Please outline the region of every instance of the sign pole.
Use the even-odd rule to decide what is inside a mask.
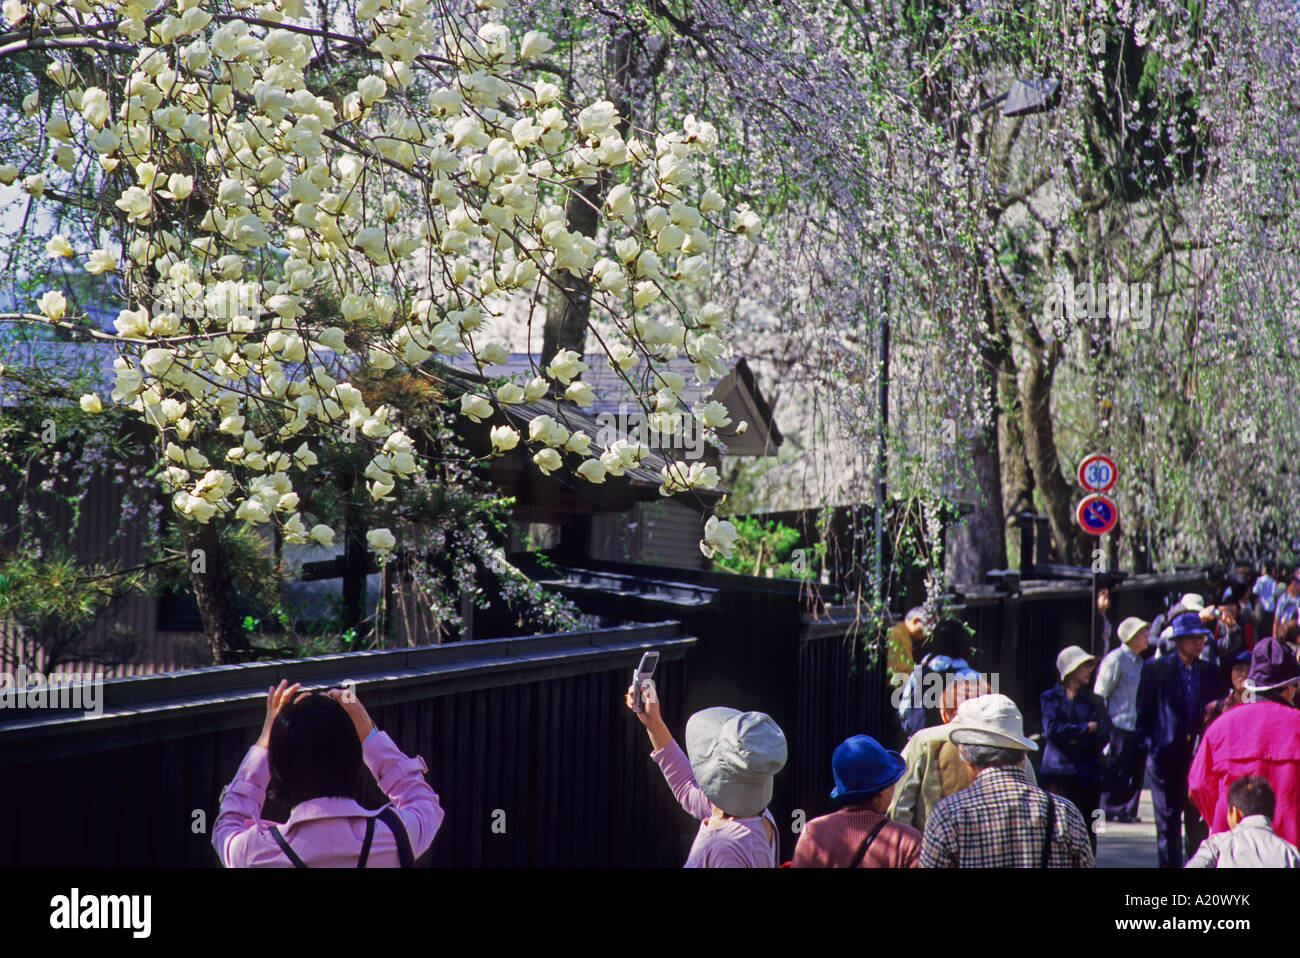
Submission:
[[[1093,654],[1097,656],[1097,634],[1096,623],[1097,601],[1097,577],[1095,557],[1096,553],[1094,548],[1093,554],[1094,558],[1091,567],[1091,593],[1090,616],[1091,621],[1089,646]]]
[[[1115,526],[1118,518],[1118,511],[1113,501],[1104,495],[1116,484],[1117,470],[1113,459],[1100,453],[1084,456],[1077,467],[1076,474],[1079,484],[1090,493],[1076,506],[1076,521],[1082,530],[1094,536],[1093,560],[1090,567],[1091,595],[1090,619],[1091,625],[1090,645],[1094,655],[1100,656],[1106,653],[1098,637],[1097,622],[1098,577],[1097,558],[1101,550],[1101,537]]]

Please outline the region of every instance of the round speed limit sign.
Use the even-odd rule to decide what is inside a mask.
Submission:
[[[1093,454],[1083,458],[1079,464],[1077,471],[1077,478],[1080,485],[1086,490],[1096,493],[1104,493],[1108,491],[1114,486],[1117,476],[1117,471],[1114,461],[1105,455]]]

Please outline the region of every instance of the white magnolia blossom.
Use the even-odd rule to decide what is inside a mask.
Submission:
[[[67,304],[66,298],[61,292],[50,290],[43,294],[38,301],[38,306],[41,312],[51,320],[57,322],[62,318],[66,310]]]
[[[705,404],[696,417],[700,424],[706,428],[715,429],[723,428],[732,423],[726,406],[719,401],[713,400]]]
[[[494,426],[490,432],[490,439],[494,449],[501,454],[514,448],[518,445],[520,437],[517,431],[508,426]]]
[[[318,465],[307,438],[340,432],[383,447],[365,475],[371,499],[384,500],[421,468],[414,450],[350,377],[398,371],[432,379],[432,359],[465,361],[481,369],[507,361],[507,349],[482,334],[514,301],[541,302],[558,271],[590,279],[592,319],[613,368],[626,375],[643,360],[660,375],[629,383],[647,408],[664,387],[679,395],[684,384],[662,373],[663,364],[684,354],[702,377],[723,372],[725,311],[701,293],[712,280],[711,244],[725,204],[703,175],[718,131],[689,115],[677,129],[634,130],[612,102],[568,103],[559,86],[521,67],[555,46],[539,29],[516,37],[497,12],[505,0],[481,0],[467,17],[417,0],[348,0],[338,9],[298,0],[238,1],[218,11],[205,0],[171,0],[161,6],[76,0],[77,19],[60,14],[63,5],[4,0],[9,25],[59,26],[58,41],[40,49],[56,103],[27,97],[22,112],[41,126],[51,163],[21,179],[22,189],[39,202],[49,176],[100,175],[111,234],[79,249],[77,237],[53,237],[50,255],[76,258],[90,274],[117,273],[127,300],[114,323],[120,347],[111,401],[134,409],[158,430],[174,509],[201,523],[220,515],[281,524],[287,541],[330,543],[332,530],[304,524],[288,472]],[[648,449],[621,440],[591,459],[590,439],[549,416],[529,426],[526,455],[543,474],[562,470],[566,453],[585,458],[573,471],[594,484],[638,466]],[[539,402],[552,393],[585,407],[598,399],[580,354],[563,349],[538,376],[460,398],[460,412],[481,423],[507,405]],[[360,29],[373,66],[327,99],[311,91],[306,76],[323,18],[335,34]],[[569,193],[598,176],[610,177],[596,239],[569,229],[565,208]],[[509,426],[490,429],[493,455],[506,455],[524,440]],[[68,303],[57,289],[37,299],[46,320],[62,323]],[[754,239],[762,224],[744,206],[732,215],[733,232]],[[18,183],[25,161],[0,163],[0,184]],[[687,488],[711,487],[708,471],[682,467]],[[384,553],[396,543],[388,530],[374,530],[369,545]],[[223,463],[211,464],[200,448],[223,449]],[[705,408],[700,421],[717,428],[726,421]],[[323,297],[339,304],[337,313],[316,308]],[[77,67],[58,47],[77,48]]]
[[[712,558],[716,555],[720,555],[725,558],[731,558],[735,543],[739,536],[738,532],[729,521],[720,521],[716,516],[712,516],[706,523],[704,540],[701,544],[701,551],[708,558]]]
[[[384,556],[392,550],[396,542],[394,535],[387,528],[371,529],[367,534],[367,543],[369,548]]]
[[[606,471],[606,466],[601,460],[595,459],[587,459],[576,470],[576,474],[588,481],[594,484],[601,484],[605,481]]]

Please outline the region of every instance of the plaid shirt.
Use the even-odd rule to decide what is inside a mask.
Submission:
[[[994,868],[1001,867],[1040,868],[1047,820],[1049,794],[1030,783],[1020,767],[994,767],[981,770],[970,786],[938,802],[926,822],[919,864],[925,868],[955,867]],[[1076,807],[1069,801],[1056,796],[1055,835],[1049,855],[1049,867],[1094,867],[1095,863],[1085,821]]]

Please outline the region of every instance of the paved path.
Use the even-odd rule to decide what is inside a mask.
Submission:
[[[1157,868],[1157,846],[1154,822],[1154,813],[1149,789],[1143,789],[1139,807],[1139,816],[1142,821],[1134,824],[1104,823],[1104,832],[1099,833],[1096,863],[1098,868]]]

